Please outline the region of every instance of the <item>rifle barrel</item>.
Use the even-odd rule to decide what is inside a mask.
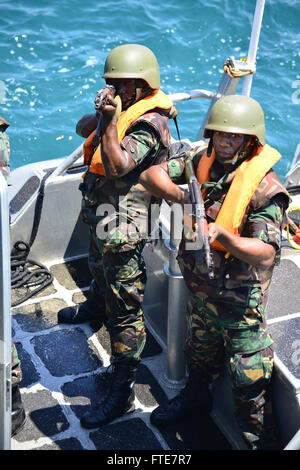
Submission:
[[[208,271],[208,275],[210,279],[214,278],[213,260],[212,259],[209,241],[208,232],[208,226],[206,218],[204,204],[200,188],[196,177],[194,171],[193,165],[191,160],[187,158],[185,165],[185,173],[187,182],[189,187],[191,200],[193,207],[194,216],[197,227],[197,242],[201,244],[205,261]],[[201,254],[201,250],[198,248],[198,256]]]

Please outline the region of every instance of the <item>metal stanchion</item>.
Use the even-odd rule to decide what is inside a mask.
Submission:
[[[186,307],[188,299],[188,292],[176,258],[181,237],[182,223],[182,210],[180,204],[173,204],[171,208],[170,233],[170,239],[165,241],[165,245],[169,251],[169,261],[164,267],[165,274],[168,276],[168,317],[167,344],[168,348],[167,361],[167,370],[163,380],[164,384],[169,388],[174,389],[181,389],[185,385],[186,379],[186,364],[184,352],[184,347],[186,336]]]

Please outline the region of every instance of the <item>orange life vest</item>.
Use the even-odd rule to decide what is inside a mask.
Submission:
[[[120,142],[124,137],[129,126],[139,117],[149,111],[155,108],[165,109],[166,110],[171,108],[173,104],[166,94],[160,90],[155,90],[153,94],[135,103],[125,111],[121,112],[117,122],[118,142]],[[101,157],[101,145],[99,144],[95,152],[94,151],[93,138],[95,134],[96,130],[94,130],[85,141],[83,145],[84,163],[87,165],[92,155],[91,163],[89,169],[90,172],[105,176],[105,173]]]
[[[266,174],[281,157],[280,152],[266,144],[259,147],[252,156],[239,165],[235,173],[233,180],[227,193],[221,208],[217,216],[215,223],[232,233],[238,236],[238,231],[247,207],[257,187]],[[210,169],[215,159],[215,154],[213,150],[211,156],[207,158],[207,153],[205,152],[199,162],[196,173],[197,179],[200,184],[210,181]],[[227,251],[217,240],[211,246],[213,249]],[[202,193],[204,198],[206,189]]]

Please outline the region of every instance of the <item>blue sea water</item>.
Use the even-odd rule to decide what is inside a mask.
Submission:
[[[138,0],[50,0],[2,0],[0,4],[0,114],[10,122],[11,158],[12,169],[25,164],[69,155],[81,142],[81,138],[75,134],[75,124],[84,113],[94,112],[93,103],[97,90],[103,87],[102,71],[105,59],[109,51],[116,46],[125,43],[141,43],[151,48],[156,55],[160,65],[162,89],[167,93],[171,93],[199,88],[215,91],[223,72],[222,65],[231,54],[237,59],[247,55],[256,0],[146,0],[142,2]],[[300,138],[300,4],[299,0],[266,0],[257,60],[257,71],[253,79],[251,96],[260,102],[265,112],[268,143],[278,149],[284,157],[275,165],[278,172],[283,178],[290,165]],[[177,104],[181,136],[194,140],[209,103],[205,100],[194,100]],[[175,128],[171,125],[172,135],[176,137]],[[238,93],[243,89],[240,83]]]

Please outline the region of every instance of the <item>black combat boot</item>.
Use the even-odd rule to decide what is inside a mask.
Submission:
[[[22,428],[25,422],[26,418],[26,416],[22,401],[20,392],[19,387],[18,385],[14,385],[13,387],[12,385],[12,401],[11,424],[11,436],[13,436],[17,434]]]
[[[105,302],[103,297],[97,294],[95,287],[95,282],[93,281],[90,288],[86,301],[78,305],[62,308],[58,313],[58,323],[78,324],[90,321],[100,322],[101,327],[105,320]]]
[[[156,408],[150,415],[150,420],[153,425],[160,426],[177,423],[191,416],[202,413],[209,414],[212,408],[213,402],[208,384],[204,383],[200,381],[198,375],[192,372],[189,376],[186,386],[177,396]]]
[[[136,377],[137,366],[127,364],[115,363],[113,365],[114,369],[112,373],[111,382],[106,397],[84,414],[81,420],[82,427],[89,429],[99,427],[110,422],[126,413],[129,413],[135,410],[134,401],[135,396],[133,389]]]

